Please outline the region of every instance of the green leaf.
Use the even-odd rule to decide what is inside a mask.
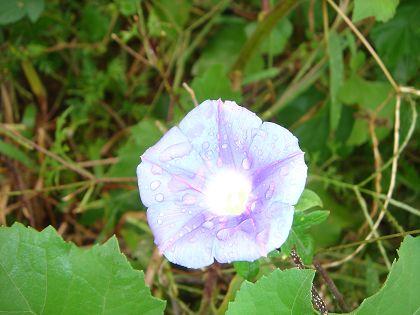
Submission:
[[[292,33],[293,27],[292,23],[286,18],[280,20],[271,31],[270,35],[261,44],[260,48],[260,52],[266,54],[278,55],[283,52],[284,49]],[[245,30],[248,38],[252,35],[255,30],[257,26],[257,22],[254,22],[247,25]]]
[[[135,126],[131,127],[130,136],[126,143],[119,149],[117,155],[119,159],[118,163],[112,166],[109,172],[108,176],[115,177],[132,177],[136,176],[136,168],[140,161],[140,157],[144,152],[148,148],[157,142],[162,135],[161,131],[160,131],[152,120],[144,119]]]
[[[393,263],[391,270],[382,288],[374,295],[364,300],[360,306],[352,314],[362,315],[377,314],[385,315],[400,314],[416,314],[420,309],[420,300],[418,297],[420,290],[420,237],[406,236],[403,241],[398,251],[399,259]]]
[[[44,9],[44,0],[26,0],[26,11],[29,18],[32,22],[36,22]]]
[[[302,259],[305,264],[311,264],[313,259],[314,251],[314,241],[312,236],[307,231],[298,229],[292,227],[290,231],[289,235],[285,243],[281,247],[281,251],[287,255],[290,255],[291,250],[294,248]]]
[[[212,36],[204,47],[198,60],[194,64],[192,71],[194,75],[199,75],[204,73],[212,66],[216,64],[221,64],[227,69],[229,69],[235,60],[240,50],[239,48],[246,42],[246,35],[245,30],[246,24],[243,19],[233,18],[224,18],[220,24],[220,27],[216,33]]]
[[[372,38],[377,50],[383,61],[390,69],[395,78],[399,83],[406,82],[411,78],[417,77],[420,60],[416,52],[420,51],[420,19],[418,18],[420,14],[420,7],[417,0],[403,1],[398,9],[394,18],[386,23],[375,25],[370,33],[370,37]]]
[[[242,277],[247,280],[251,280],[256,277],[259,271],[259,260],[251,262],[245,261],[237,261],[233,263],[236,272]]]
[[[162,314],[166,303],[152,297],[149,289],[144,283],[144,277],[143,273],[132,268],[125,257],[120,253],[117,240],[114,236],[104,244],[94,246],[88,250],[79,248],[73,244],[64,242],[52,227],[45,228],[41,233],[17,223],[10,227],[0,229],[0,313],[17,314],[28,313],[39,314]]]
[[[305,189],[299,199],[297,204],[295,206],[295,210],[300,211],[304,211],[317,206],[322,207],[323,205],[322,201],[318,195],[313,191],[308,189]]]
[[[199,103],[207,99],[213,99],[232,100],[241,103],[241,92],[234,92],[231,87],[231,84],[225,69],[223,65],[219,64],[216,64],[207,69],[207,70],[203,75],[195,78],[192,83],[192,89],[195,91],[196,97]]]
[[[23,18],[26,14],[33,23],[38,19],[44,8],[44,0],[0,0],[0,25],[4,25],[16,22]]]
[[[295,229],[307,229],[314,225],[317,225],[321,223],[327,219],[330,213],[329,211],[325,210],[314,210],[316,211],[308,212],[302,212],[296,211],[294,217],[293,225]]]
[[[18,161],[29,168],[35,168],[35,163],[29,158],[27,154],[15,146],[9,143],[4,142],[0,138],[0,153],[10,158]]]
[[[329,63],[330,79],[329,86],[331,98],[330,105],[330,124],[331,130],[335,130],[337,127],[340,120],[341,111],[342,105],[338,98],[338,93],[343,81],[344,68],[343,61],[343,49],[341,44],[339,35],[335,31],[331,31],[329,35],[328,47]]]
[[[354,9],[352,19],[355,22],[359,21],[367,17],[374,16],[376,20],[384,22],[390,19],[395,15],[396,9],[399,3],[399,0],[354,0]]]
[[[289,269],[283,271],[278,269],[266,276],[264,276],[254,284],[247,281],[243,283],[234,301],[229,303],[228,309],[226,315],[240,315],[247,314],[251,315],[268,314],[313,314],[313,310],[311,302],[311,291],[312,281],[314,277],[314,270],[308,270]]]

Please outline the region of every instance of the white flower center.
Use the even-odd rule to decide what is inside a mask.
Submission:
[[[233,216],[242,214],[246,209],[246,205],[252,190],[252,183],[245,175],[237,171],[225,169],[220,171],[210,178],[209,182],[207,184],[205,192],[206,197],[206,201],[210,211],[217,215],[224,216],[222,215]]]

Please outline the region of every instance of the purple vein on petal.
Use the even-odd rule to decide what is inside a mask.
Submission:
[[[143,156],[140,158],[144,161],[151,164],[159,167],[166,172],[176,180],[187,186],[187,187],[192,189],[202,194],[204,194],[204,192],[198,187],[192,183],[189,182],[189,181],[178,175],[171,173],[168,168],[161,166],[163,165],[158,164],[147,158]],[[181,168],[178,167],[176,168],[182,171],[189,172]]]
[[[201,212],[189,220],[184,224],[183,224],[181,228],[174,232],[175,236],[171,238],[158,247],[161,252],[165,252],[167,249],[173,245],[179,240],[187,236],[190,236],[193,232],[202,227],[202,225],[207,219],[205,214]]]
[[[223,118],[222,107],[224,104],[222,100],[218,98],[217,103],[217,112],[218,132],[218,136],[219,158],[225,151],[229,150],[230,154],[231,162],[232,163],[234,167],[236,167],[235,162],[234,155],[233,153],[231,144],[229,134],[226,130],[226,125],[222,123],[224,123]],[[223,144],[222,134],[222,130],[224,130],[224,134],[223,135],[227,135],[226,136],[227,144],[226,142],[227,147],[223,148],[224,142]]]
[[[286,157],[279,160],[274,161],[267,165],[261,167],[257,169],[253,172],[252,177],[254,180],[254,189],[258,187],[265,179],[267,176],[272,174],[274,169],[275,169],[279,166],[281,166],[287,164],[295,158],[304,154],[303,152],[299,151],[289,155]]]

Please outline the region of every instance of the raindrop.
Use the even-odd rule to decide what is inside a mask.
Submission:
[[[266,192],[265,197],[266,199],[270,199],[273,195],[275,186],[273,182],[271,182]]]
[[[192,149],[192,147],[188,142],[185,142],[176,144],[170,146],[166,149],[160,154],[160,160],[163,162],[167,162],[173,159],[183,157],[189,154]]]
[[[244,158],[242,162],[242,166],[245,170],[249,170],[251,166],[251,163],[249,159],[248,158]]]
[[[191,209],[190,211],[189,209],[188,214],[190,214],[191,216],[192,212]]]
[[[196,200],[196,197],[192,195],[187,193],[187,194],[184,195],[182,199],[183,203],[183,204],[187,205],[191,205],[195,204]]]
[[[210,145],[209,142],[207,142],[207,141],[203,143],[202,146],[203,150],[204,150],[208,149]]]
[[[153,191],[155,190],[160,186],[161,182],[157,180],[153,181],[150,185],[150,187]]]
[[[163,222],[162,220],[158,219],[157,222],[160,226]]]
[[[224,241],[228,239],[230,235],[229,229],[221,229],[223,230],[219,230],[216,235],[219,240]]]
[[[162,173],[162,169],[161,167],[157,165],[153,165],[151,169],[152,174],[157,175],[163,174]]]
[[[156,195],[155,198],[156,201],[161,202],[164,200],[164,195],[160,193]]]
[[[209,229],[213,228],[214,224],[214,223],[210,221],[205,221],[207,222],[204,222],[202,226],[207,229]]]
[[[253,201],[250,208],[252,212],[253,211],[254,211],[256,207],[257,202],[255,200],[254,203]]]

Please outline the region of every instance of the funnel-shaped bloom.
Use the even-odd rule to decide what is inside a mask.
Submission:
[[[147,208],[147,218],[155,238],[155,243],[170,262],[191,268],[199,268],[212,264],[215,258],[220,263],[235,261],[253,261],[281,246],[288,236],[292,224],[294,207],[304,188],[307,174],[303,153],[298,146],[298,140],[286,129],[273,123],[261,121],[255,114],[231,101],[217,101],[207,100],[188,113],[178,126],[172,128],[153,146],[142,155],[142,161],[137,169],[138,182],[142,201]]]

